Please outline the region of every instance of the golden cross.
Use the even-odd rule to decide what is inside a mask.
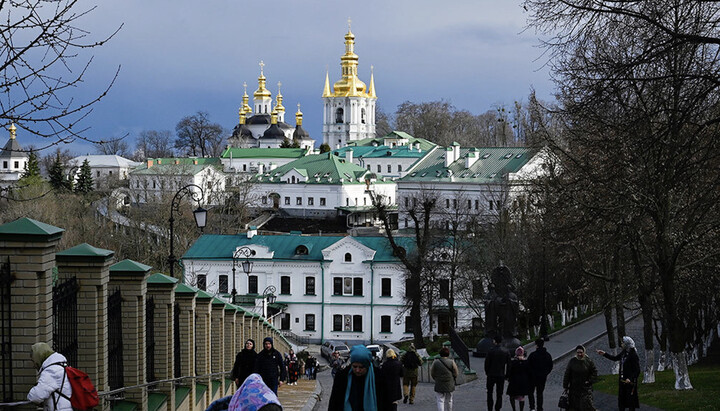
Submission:
[[[261,59],[261,63],[260,61],[259,65],[261,69],[261,76],[263,73],[263,69],[265,65],[263,61]]]

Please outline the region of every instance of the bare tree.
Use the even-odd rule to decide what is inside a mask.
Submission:
[[[95,144],[96,149],[99,154],[108,155],[117,155],[123,157],[130,157],[129,144],[122,138],[117,138],[105,141],[96,143]]]
[[[184,152],[192,156],[199,156],[203,157],[212,156],[217,156],[221,153],[223,137],[227,133],[218,123],[211,123],[207,112],[199,111],[196,114],[182,118],[176,127],[177,138],[175,141],[175,148]]]
[[[172,141],[171,132],[167,130],[142,130],[136,140],[136,149],[133,155],[133,159],[136,161],[143,161],[149,158],[163,158],[172,157],[174,154],[172,147]]]
[[[82,29],[83,20],[91,15],[94,7],[83,9],[78,0],[22,0],[18,1],[0,1],[0,39],[0,89],[3,93],[0,103],[0,122],[6,124],[12,122],[29,133],[46,138],[48,146],[80,139],[92,142],[98,142],[86,136],[87,128],[83,128],[81,121],[90,114],[92,106],[106,95],[117,76],[117,71],[106,88],[93,97],[84,100],[76,97],[77,89],[82,83],[92,60],[87,54],[87,50],[101,46],[111,38],[118,30],[106,37],[94,40],[88,31]]]

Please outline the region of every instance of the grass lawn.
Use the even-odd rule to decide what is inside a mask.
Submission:
[[[699,363],[689,367],[690,380],[694,390],[679,391],[674,389],[675,378],[673,370],[656,373],[656,382],[652,384],[639,384],[640,403],[668,411],[683,410],[720,410],[720,358],[720,347],[716,343],[709,352],[707,357],[703,358]],[[611,394],[617,395],[617,375],[607,375],[601,377],[601,381],[594,385],[595,390]]]

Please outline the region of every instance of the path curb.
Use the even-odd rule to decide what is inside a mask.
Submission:
[[[306,402],[301,411],[310,411],[314,410],[318,403],[322,392],[322,386],[316,378],[316,385],[315,389]]]

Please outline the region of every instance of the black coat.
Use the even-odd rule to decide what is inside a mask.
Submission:
[[[381,370],[387,383],[387,390],[388,400],[392,402],[402,399],[402,378],[404,374],[404,369],[401,363],[396,359],[390,359],[388,358],[381,368]]]
[[[277,384],[278,380],[285,381],[287,378],[282,355],[274,348],[269,351],[263,350],[258,353],[255,362],[254,372],[260,374],[265,384],[271,387]]]
[[[239,381],[238,385],[241,385],[249,375],[253,373],[257,354],[254,350],[247,349],[245,348],[237,354],[233,368],[231,372],[231,379]]]
[[[510,363],[510,366],[508,372],[508,387],[506,393],[510,396],[522,396],[529,395],[531,390],[531,375],[528,360],[523,359],[513,358]]]
[[[339,370],[334,378],[333,385],[328,405],[328,411],[343,411],[346,392],[348,388],[348,378],[351,371],[351,367],[347,367]],[[372,365],[374,371],[376,387],[377,405],[378,411],[387,411],[391,410],[392,401],[388,401],[387,387],[387,383],[384,377],[382,370]]]
[[[547,377],[553,369],[553,361],[551,356],[544,347],[539,347],[528,356],[528,362],[533,382],[538,381],[545,381]]]
[[[506,378],[510,361],[510,356],[507,351],[500,346],[496,345],[487,352],[484,364],[485,375],[492,377],[499,377]]]
[[[620,361],[619,384],[618,401],[619,407],[626,408],[639,408],[638,385],[638,380],[640,373],[640,369],[639,358],[635,349],[623,350],[617,355],[611,355],[605,352],[604,357],[614,361]],[[627,379],[631,380],[630,384],[623,381]]]

